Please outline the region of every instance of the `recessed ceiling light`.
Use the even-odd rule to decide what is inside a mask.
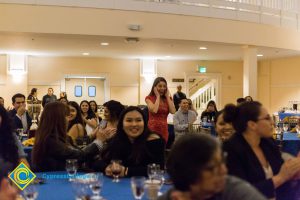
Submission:
[[[263,54],[257,54],[257,57],[263,57]]]
[[[110,44],[106,42],[103,42],[102,41],[101,46],[108,46]]]
[[[87,56],[91,54],[87,52],[86,52],[81,54],[85,56]]]
[[[199,47],[200,50],[207,50],[207,47]]]
[[[165,58],[171,58],[171,56],[165,56]]]

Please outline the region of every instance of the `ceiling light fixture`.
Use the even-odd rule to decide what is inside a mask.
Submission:
[[[207,50],[207,47],[199,47],[200,50]]]
[[[169,56],[165,56],[165,58],[171,58],[171,56],[167,55]]]
[[[89,56],[91,54],[87,52],[83,53],[82,54],[82,55],[87,56]]]
[[[102,41],[101,46],[108,46],[110,44],[107,42],[103,42]]]
[[[257,57],[263,57],[263,54],[257,54]]]

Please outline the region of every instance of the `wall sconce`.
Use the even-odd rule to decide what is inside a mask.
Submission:
[[[23,54],[9,54],[11,55],[7,55],[7,70],[8,74],[12,75],[13,82],[17,83],[21,83],[23,79],[23,75],[27,73],[27,56]]]

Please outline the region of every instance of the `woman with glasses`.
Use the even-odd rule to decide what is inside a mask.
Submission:
[[[228,141],[224,143],[224,150],[228,153],[227,164],[229,174],[237,176],[247,181],[253,185],[269,199],[286,200],[291,200],[295,198],[294,195],[295,194],[292,181],[300,170],[300,158],[292,158],[285,162],[282,158],[279,150],[272,138],[272,135],[274,123],[271,117],[265,108],[258,102],[254,101],[252,102],[246,102],[238,106],[232,105],[225,106],[224,111],[224,121],[232,123],[236,132]]]
[[[243,180],[232,176],[228,176],[226,167],[220,144],[211,136],[203,134],[189,134],[181,137],[173,146],[167,162],[167,170],[175,188],[170,190],[165,194],[159,197],[158,200],[205,200],[203,199],[216,200],[267,200],[259,192]]]

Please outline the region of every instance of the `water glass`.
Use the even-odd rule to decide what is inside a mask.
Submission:
[[[75,178],[74,178],[72,182],[72,185],[73,191],[75,194],[75,200],[81,200],[90,199],[91,195],[92,197],[89,185],[89,181],[85,179]]]
[[[68,174],[69,177],[69,181],[73,181],[76,175],[78,167],[78,164],[77,159],[67,159],[66,162],[66,170]]]
[[[112,160],[111,163],[111,167],[113,178],[113,182],[120,182],[119,177],[122,171],[122,167],[121,165],[122,161],[120,160]]]
[[[153,176],[158,172],[156,171],[160,169],[160,166],[154,163],[151,164],[148,164],[147,167],[147,173],[150,180],[152,180]]]
[[[25,199],[26,200],[35,200],[38,196],[38,191],[36,186],[32,184],[29,184],[23,191],[23,195]]]
[[[147,199],[152,200],[157,200],[158,194],[159,196],[159,191],[161,187],[161,182],[158,180],[150,180],[150,179],[145,181],[145,187],[147,198]]]
[[[103,174],[101,173],[90,173],[92,174],[87,174],[91,177],[90,179],[89,186],[92,191],[93,195],[91,198],[93,200],[99,200],[104,198],[101,196],[100,195],[103,185],[104,180],[103,178]]]
[[[287,132],[289,127],[289,124],[283,124],[283,128],[284,132]]]
[[[142,198],[144,194],[145,178],[146,177],[132,177],[131,180],[131,186],[133,194],[135,199],[142,199]]]

